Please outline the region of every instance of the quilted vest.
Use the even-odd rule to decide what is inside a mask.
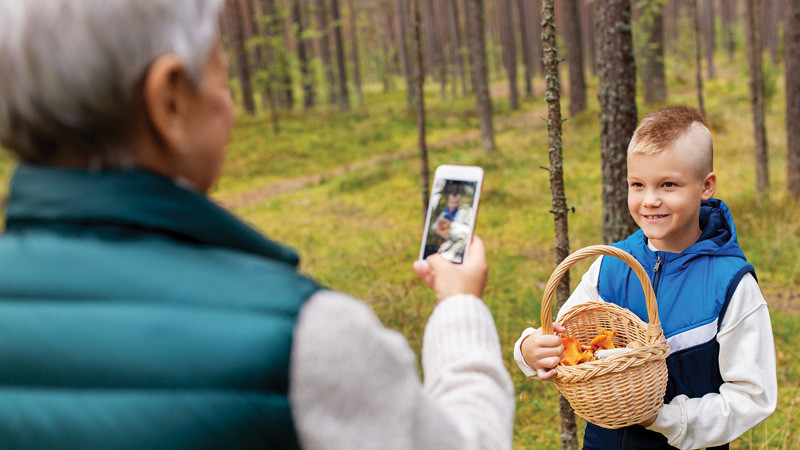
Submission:
[[[11,183],[5,232],[0,241],[0,449],[72,448],[76,449],[294,448],[298,446],[288,399],[289,369],[293,329],[302,304],[319,286],[296,272],[297,256],[292,250],[271,242],[204,197],[155,174],[138,170],[100,172],[19,166]]]
[[[702,234],[698,242],[679,254],[650,250],[643,232],[639,230],[628,238],[613,245],[630,253],[645,268],[656,293],[659,316],[664,333],[670,346],[670,353],[667,359],[668,379],[665,404],[681,393],[691,398],[719,392],[719,388],[723,382],[718,365],[719,346],[716,336],[732,294],[745,274],[754,272],[738,245],[734,226],[728,207],[720,200],[712,199],[702,203],[700,219]],[[603,257],[598,283],[600,298],[629,309],[647,323],[647,313],[643,290],[637,277],[626,263],[614,257]],[[588,422],[584,440],[584,448],[617,449],[672,449],[665,436],[637,425],[609,431]]]

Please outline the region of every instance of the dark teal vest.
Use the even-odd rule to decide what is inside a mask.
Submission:
[[[269,241],[199,194],[145,171],[101,172],[21,166],[13,177],[7,211],[6,231],[0,242],[0,448],[141,449],[220,448],[294,448],[298,445],[288,400],[289,370],[293,330],[301,305],[319,286],[296,272],[297,256],[293,251]]]

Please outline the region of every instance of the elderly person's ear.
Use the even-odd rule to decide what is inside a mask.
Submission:
[[[143,91],[145,112],[154,136],[162,145],[162,149],[169,153],[180,152],[187,141],[187,121],[191,106],[191,101],[194,91],[190,80],[181,61],[175,55],[165,55],[155,60],[151,65],[145,77]]]

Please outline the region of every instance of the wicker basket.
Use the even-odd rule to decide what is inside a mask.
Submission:
[[[616,330],[614,341],[615,347],[624,347],[631,341],[638,341],[645,345],[616,356],[583,363],[573,366],[558,365],[554,381],[556,388],[569,402],[576,413],[591,423],[607,428],[619,428],[639,423],[656,414],[663,405],[667,379],[666,358],[670,350],[661,328],[655,295],[648,276],[640,264],[629,254],[617,248],[604,245],[595,245],[578,250],[570,255],[556,268],[548,281],[542,301],[541,318],[543,334],[553,334],[551,311],[552,298],[561,277],[579,260],[593,256],[605,255],[617,257],[627,263],[639,278],[645,293],[649,325],[629,310],[608,302],[588,302],[575,306],[565,313],[559,322],[567,329],[566,334],[587,345],[601,329]]]

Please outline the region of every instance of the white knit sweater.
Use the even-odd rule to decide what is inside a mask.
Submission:
[[[469,295],[451,296],[437,305],[427,323],[423,339],[422,356],[424,384],[420,381],[415,355],[402,335],[383,326],[366,304],[343,294],[331,291],[321,291],[311,297],[302,310],[295,330],[290,373],[290,403],[302,448],[315,449],[511,449],[514,408],[514,388],[501,357],[499,340],[491,314],[481,300]]]

